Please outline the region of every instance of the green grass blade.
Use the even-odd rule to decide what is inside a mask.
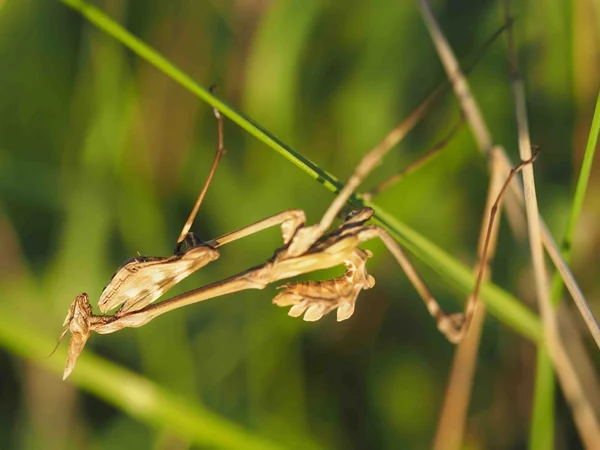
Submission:
[[[594,157],[600,131],[600,91],[597,97],[595,109],[580,172],[575,191],[571,213],[569,217],[566,230],[561,245],[561,253],[566,262],[569,263],[571,258],[571,246],[583,204],[591,172]],[[555,305],[559,303],[562,291],[563,284],[559,273],[556,271],[553,277],[551,298]]]
[[[554,392],[555,394],[554,372],[551,360],[546,350],[540,346],[538,354],[536,369],[536,380],[534,396],[532,424],[529,439],[529,450],[540,450],[552,447],[553,437],[549,435],[548,430],[553,428],[555,417]],[[561,245],[561,252],[565,261],[569,264],[571,257],[571,245],[582,207],[590,175],[600,130],[600,91],[599,91],[579,177],[577,183],[573,203],[566,230]],[[559,304],[563,288],[563,281],[557,270],[552,279],[551,301],[555,306]]]
[[[94,355],[86,350],[77,363],[77,369],[69,379],[78,386],[144,422],[161,429],[165,428],[202,447],[219,448],[272,449],[281,448],[206,409],[201,406],[164,389],[143,377]],[[0,344],[16,354],[50,370],[60,376],[66,356],[66,346],[62,346],[52,358],[42,358],[49,351],[48,347],[53,338],[41,334],[25,320],[21,320],[17,315],[3,311],[0,315]]]
[[[555,382],[553,364],[546,347],[539,345],[537,354],[532,416],[531,426],[529,432],[529,441],[528,445],[530,450],[541,450],[550,448],[554,448],[554,440],[555,404],[554,398],[555,390]]]

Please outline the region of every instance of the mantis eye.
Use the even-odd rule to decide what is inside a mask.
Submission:
[[[345,220],[346,223],[363,223],[369,220],[373,215],[375,211],[371,208],[366,208],[356,209],[351,211],[346,217]]]

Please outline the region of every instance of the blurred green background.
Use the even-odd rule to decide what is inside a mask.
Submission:
[[[207,174],[216,144],[216,126],[210,107],[58,1],[0,0],[0,440],[2,448],[33,449],[158,449],[263,447],[365,449],[429,448],[434,433],[454,348],[443,338],[390,254],[377,242],[366,246],[377,253],[368,266],[378,284],[360,296],[354,317],[340,324],[328,316],[314,324],[291,318],[270,303],[276,287],[215,299],[173,312],[143,327],[105,336],[93,335],[71,379],[61,382],[66,343],[48,360],[67,308],[77,293],[88,292],[94,304],[116,267],[132,255],[168,255]],[[415,2],[290,0],[284,1],[104,0],[92,3],[206,87],[218,83],[222,97],[324,169],[345,181],[363,154],[446,79]],[[514,2],[515,34],[526,85],[532,140],[542,148],[535,169],[541,211],[557,240],[562,237],[600,80],[599,5],[591,0]],[[309,222],[318,221],[334,196],[271,149],[226,120],[226,152],[193,230],[206,240],[289,208],[305,209]],[[379,196],[378,203],[469,266],[473,264],[488,178],[486,165],[465,125],[440,155]],[[490,316],[484,330],[466,438],[467,448],[525,448],[530,423],[535,356],[534,345]],[[496,141],[518,160],[505,40],[503,36],[491,46],[468,78]],[[460,61],[471,61],[505,20],[497,1],[432,1],[432,6]],[[448,93],[366,183],[367,190],[410,163],[447,134],[461,117],[456,99]],[[221,249],[221,258],[177,286],[167,297],[225,277],[266,260],[282,242],[276,228]],[[592,177],[573,249],[573,270],[589,301],[598,298],[600,183]],[[535,309],[527,244],[513,240],[503,219],[493,279]],[[417,266],[446,310],[460,310],[463,295],[415,258]],[[557,448],[575,448],[579,445],[570,414],[558,394]],[[191,443],[193,433],[206,436]]]

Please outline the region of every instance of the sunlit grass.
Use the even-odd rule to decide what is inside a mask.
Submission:
[[[360,157],[444,79],[415,5],[300,3],[284,5],[262,2],[240,5],[186,1],[166,3],[113,2],[62,0],[52,7],[8,2],[9,22],[20,26],[0,32],[0,50],[15,76],[4,73],[5,97],[20,99],[4,110],[0,162],[0,235],[8,250],[0,256],[0,269],[11,269],[0,277],[4,301],[0,308],[0,346],[7,349],[20,387],[28,397],[20,429],[11,432],[37,439],[35,413],[58,401],[48,394],[34,395],[30,377],[61,378],[66,348],[46,360],[72,296],[84,289],[95,299],[119,261],[133,254],[169,255],[177,228],[205,175],[216,131],[209,104],[237,125],[225,123],[227,151],[196,226],[202,236],[213,237],[287,208],[303,208],[314,224]],[[354,319],[338,325],[331,316],[314,325],[292,320],[270,304],[275,286],[259,293],[244,293],[166,315],[150,325],[106,337],[94,335],[65,391],[81,388],[101,402],[82,394],[64,398],[65,412],[85,413],[70,422],[87,430],[86,442],[101,446],[120,435],[140,445],[133,424],[159,447],[174,438],[203,447],[240,448],[326,448],[365,444],[380,448],[411,448],[430,439],[453,346],[444,341],[412,288],[382,244],[374,242],[366,245],[378,250],[369,265],[378,285],[361,296]],[[377,219],[409,251],[446,312],[461,310],[457,302],[473,289],[474,237],[487,174],[466,128],[433,160],[371,203],[358,194],[351,199],[352,206],[373,206]],[[533,353],[543,339],[540,319],[520,297],[530,300],[523,253],[514,243],[501,240],[492,283],[484,284],[481,296],[493,317],[484,328],[476,389],[494,388],[497,396],[491,404],[488,391],[473,392],[478,418],[468,425],[468,445],[485,446],[499,425],[511,424],[502,442],[525,443],[529,431],[531,448],[543,448],[554,416],[554,382],[549,360],[539,353],[537,380],[524,384],[520,394],[536,391],[533,425],[526,400],[509,407],[502,401],[515,398],[507,374],[529,380],[532,371],[517,374],[509,363]],[[491,46],[470,78],[493,132],[513,157],[509,96],[499,86],[508,83],[501,41]],[[282,241],[277,229],[224,249],[219,260],[174,289],[175,294],[233,274],[268,258]],[[447,95],[388,157],[373,178],[388,176],[418,157],[428,144],[436,142],[458,113],[456,99]],[[461,61],[501,24],[481,14],[487,25],[474,27],[478,34],[448,29],[448,38]],[[579,214],[593,152],[590,143],[599,126],[596,112],[569,222],[569,237]],[[544,70],[533,97],[547,101],[544,83],[552,82],[553,100],[565,95],[554,74]],[[536,174],[558,157],[552,146],[567,148],[565,141],[543,145]],[[437,6],[443,28],[454,24],[452,8]],[[426,397],[415,417],[396,408]],[[567,136],[573,130],[544,129],[542,116],[539,136]],[[16,33],[41,14],[34,36]],[[61,121],[46,113],[50,105],[65,105]],[[516,27],[531,34],[530,17],[522,13]],[[91,411],[89,401],[109,405],[110,413]],[[57,16],[67,26],[58,34],[52,28]],[[220,97],[211,95],[207,86],[218,81]],[[255,35],[239,24],[247,20],[257,29]],[[428,374],[423,384],[405,374]],[[524,69],[536,78],[542,64]],[[384,396],[387,387],[395,385],[393,398]],[[45,79],[54,75],[63,91]],[[358,428],[350,416],[364,416]],[[540,42],[527,35],[522,45]],[[94,354],[111,354],[110,363]],[[67,441],[80,443],[74,432]],[[557,427],[557,434],[574,435]]]

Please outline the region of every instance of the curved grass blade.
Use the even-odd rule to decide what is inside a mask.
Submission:
[[[187,439],[201,447],[220,448],[275,449],[280,447],[227,420],[208,410],[198,403],[193,403],[128,370],[87,352],[78,363],[78,369],[71,379],[76,385],[124,411],[142,422],[160,428],[168,428],[181,437]],[[40,358],[47,350],[49,338],[40,334],[31,324],[21,319],[15,314],[1,313],[0,318],[0,344],[15,354],[44,367],[58,374],[62,372],[62,362],[67,353],[65,348],[59,349],[60,358]]]

